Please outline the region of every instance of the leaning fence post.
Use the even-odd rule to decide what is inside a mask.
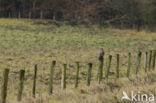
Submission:
[[[131,53],[128,53],[128,65],[127,72],[127,76],[128,78],[130,74],[131,62]]]
[[[92,63],[88,63],[88,68],[87,79],[86,78],[87,82],[87,86],[90,86],[91,76],[92,67]]]
[[[154,71],[155,67],[156,57],[156,50],[153,50],[153,58],[152,62],[153,60],[152,64],[152,68]]]
[[[55,68],[54,68],[56,64],[56,61],[52,61],[50,71],[50,75],[49,88],[49,94],[50,96],[53,92],[53,84],[54,72]]]
[[[37,64],[35,64],[34,71],[33,86],[33,95],[35,98],[36,90],[36,84],[37,72]]]
[[[148,60],[148,52],[146,52],[145,55],[144,68],[145,72],[147,72]]]
[[[77,65],[76,70],[77,68],[76,73],[76,77],[75,88],[79,87],[78,86],[79,74],[79,62],[76,62],[76,67]]]
[[[116,72],[117,73],[116,77],[119,78],[119,71],[120,73],[119,68],[119,54],[117,54],[117,59]]]
[[[1,103],[6,103],[7,92],[8,78],[9,73],[9,69],[5,69],[3,73],[3,81],[1,95]]]
[[[62,89],[65,89],[66,87],[66,72],[67,64],[63,64],[62,73],[62,78],[61,85]]]
[[[20,78],[19,87],[17,100],[20,101],[22,100],[22,94],[24,85],[22,84],[24,84],[24,80],[25,70],[20,70]]]
[[[100,52],[99,58],[99,62],[98,75],[97,74],[98,78],[98,83],[100,83],[103,77],[103,70],[104,56],[104,52],[103,47]]]
[[[109,55],[108,60],[106,73],[106,80],[108,80],[110,69],[111,63],[112,55]]]
[[[152,50],[150,50],[149,55],[148,68],[149,72],[151,70],[151,66],[152,56]]]
[[[137,74],[139,70],[141,58],[142,53],[139,51],[138,54],[136,65],[135,74]]]

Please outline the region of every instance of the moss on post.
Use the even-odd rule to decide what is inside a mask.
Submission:
[[[138,53],[136,65],[135,74],[138,74],[139,69],[141,60],[141,55],[143,54],[139,51]]]
[[[112,57],[112,55],[109,55],[108,60],[106,73],[106,80],[108,80],[110,69]]]
[[[117,54],[117,59],[116,72],[116,77],[119,78],[119,71],[120,73],[119,68],[119,62],[120,64],[119,60],[119,56],[121,55]]]
[[[49,88],[49,94],[50,96],[53,92],[53,83],[54,73],[56,62],[57,61],[52,61],[50,69],[50,75]]]
[[[104,52],[103,48],[102,48],[99,55],[99,65],[97,77],[98,79],[98,80],[99,85],[103,77],[103,70],[104,56]]]
[[[79,62],[76,62],[76,76],[75,81],[76,79],[75,84],[75,88],[79,87],[78,86],[79,74]]]
[[[36,90],[36,84],[37,72],[37,64],[35,64],[34,71],[33,86],[33,95],[35,98]]]
[[[128,64],[127,73],[127,77],[131,76],[130,75],[131,62],[131,53],[128,53]]]
[[[7,91],[8,81],[9,69],[5,69],[3,73],[3,80],[1,94],[1,103],[6,103]]]
[[[25,70],[20,70],[20,76],[19,89],[18,87],[19,91],[18,89],[18,95],[17,100],[20,101],[22,100],[22,94],[24,85],[22,84],[24,84],[24,80]]]
[[[149,54],[148,67],[148,71],[152,70],[151,69],[151,65],[152,57],[152,50],[150,50]]]
[[[147,72],[148,62],[148,52],[146,52],[145,55],[144,67],[144,71]]]
[[[155,69],[156,57],[156,50],[153,50],[153,54],[152,67],[153,71]]]
[[[90,86],[91,78],[92,65],[92,63],[88,63],[88,68],[87,77],[86,81],[87,79],[87,86]]]
[[[67,64],[63,64],[62,73],[62,78],[61,85],[62,89],[65,89],[66,87],[66,74]]]

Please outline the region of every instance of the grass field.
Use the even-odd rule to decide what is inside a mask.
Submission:
[[[9,77],[8,98],[9,103],[16,102],[17,91],[19,76],[18,72],[21,68],[26,70],[26,76],[24,88],[23,99],[22,103],[120,103],[125,101],[121,101],[122,91],[124,90],[128,92],[132,90],[137,91],[139,90],[143,92],[152,93],[156,93],[156,83],[156,73],[152,72],[145,74],[143,72],[143,56],[142,59],[140,71],[138,76],[133,76],[133,71],[135,67],[137,51],[145,52],[152,49],[156,49],[156,33],[152,33],[147,31],[138,32],[134,30],[122,30],[110,28],[105,28],[94,26],[87,27],[83,25],[78,26],[58,25],[54,25],[52,21],[37,20],[19,19],[0,19],[0,82],[2,82],[2,73],[5,67],[11,70]],[[105,61],[104,66],[106,66],[107,58],[109,54],[113,56],[111,71],[114,72],[116,65],[116,54],[119,53],[120,55],[120,67],[121,71],[120,75],[121,79],[120,80],[116,80],[114,75],[111,76],[108,85],[104,80],[102,84],[98,85],[96,81],[96,77],[98,66],[98,57],[100,48],[104,48],[105,52]],[[54,87],[54,95],[48,97],[48,84],[50,68],[50,64],[52,60],[56,60],[57,62],[55,74]],[[61,70],[63,62],[68,64],[67,75],[67,90],[60,90],[60,86]],[[31,97],[32,93],[32,87],[33,69],[35,64],[38,64],[37,92],[38,97],[34,99]],[[85,84],[86,73],[87,69],[87,65],[88,61],[93,63],[93,67],[91,87],[87,87]],[[75,67],[75,62],[80,60],[80,84],[78,89],[74,89],[74,77],[76,72]],[[132,68],[130,80],[126,78],[127,62],[127,58],[128,52],[132,52]]]

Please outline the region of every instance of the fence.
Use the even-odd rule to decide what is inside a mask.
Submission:
[[[105,75],[105,79],[103,73],[105,72],[103,71],[104,65],[104,51],[102,56],[100,52],[99,61],[99,65],[97,73],[97,79],[99,84],[100,84],[102,80],[106,80],[107,83],[109,80],[109,76],[111,75],[110,68],[111,70],[112,57],[114,56],[110,55],[108,56],[107,65]],[[147,72],[155,69],[156,65],[156,50],[150,50],[149,52],[145,52],[144,65],[144,72],[147,73]],[[5,69],[3,75],[3,79],[1,97],[1,103],[6,103],[7,93],[8,82],[9,74],[10,69]],[[23,91],[25,74],[25,70],[20,70],[19,75],[19,82],[17,99],[19,101],[23,100],[22,99],[22,95]],[[56,63],[55,59],[54,61],[52,61],[50,68],[49,85],[49,95],[52,95],[53,93],[53,82],[55,69]],[[67,79],[66,76],[67,64],[63,64],[62,70],[61,81],[61,87],[62,89],[66,89],[67,85],[66,84]],[[88,68],[86,78],[86,85],[89,86],[91,85],[92,75],[93,63],[88,63]],[[136,75],[139,73],[141,60],[143,53],[139,51],[137,55],[137,59],[135,67],[134,74]],[[34,72],[33,83],[32,92],[34,98],[36,94],[36,84],[38,67],[37,64],[34,67]],[[75,84],[75,88],[78,88],[79,82],[79,73],[80,69],[79,69],[81,64],[79,63],[81,62],[76,62]],[[116,56],[116,74],[115,78],[118,79],[120,78],[120,70],[120,56],[118,53]],[[127,61],[128,59],[127,65],[128,63],[127,68],[126,75],[128,79],[130,76],[132,62],[131,64],[131,53],[128,53],[128,56]]]

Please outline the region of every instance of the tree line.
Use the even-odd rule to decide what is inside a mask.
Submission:
[[[102,26],[111,26],[121,28],[137,28],[137,30],[139,30],[143,28],[148,28],[146,29],[154,30],[154,26],[156,26],[156,0],[0,0],[0,17],[13,17],[32,18],[51,19],[59,21],[69,21],[67,22],[73,25],[82,24],[98,24]]]

